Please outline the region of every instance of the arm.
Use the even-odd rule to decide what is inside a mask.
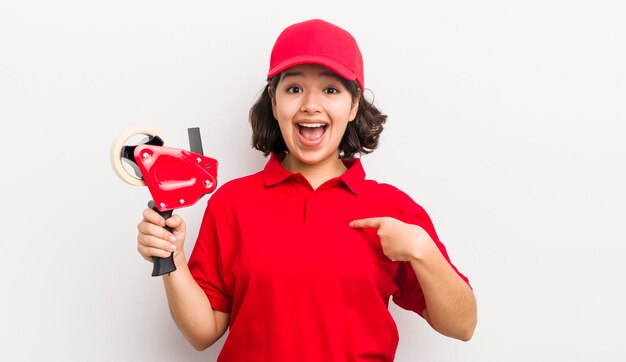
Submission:
[[[138,226],[138,251],[147,260],[152,260],[152,256],[167,257],[173,251],[177,270],[163,277],[164,284],[172,317],[180,331],[195,349],[200,350],[206,349],[217,341],[227,331],[229,320],[229,314],[213,310],[209,300],[204,292],[194,280],[189,270],[183,248],[185,237],[185,224],[181,216],[175,215],[166,221],[153,210],[147,208],[144,212],[144,218]],[[173,235],[162,227],[166,224],[174,229]]]
[[[477,321],[477,314],[475,298],[471,289],[457,274],[443,256],[429,236],[430,245],[426,244],[421,253],[411,257],[410,263],[420,283],[423,292],[427,307],[422,314],[428,323],[436,330],[444,335],[466,341],[472,337]]]
[[[388,217],[354,220],[350,225],[354,227],[362,227],[377,228],[384,254],[393,261],[406,261],[410,263],[422,288],[427,307],[422,314],[429,324],[436,330],[444,335],[466,341],[472,337],[477,321],[476,303],[472,290],[457,274],[443,256],[427,232],[419,226],[405,223],[396,219]]]
[[[214,344],[226,331],[229,321],[229,314],[212,309],[209,299],[193,278],[189,270],[183,252],[174,260],[178,270],[168,275],[162,276],[169,304],[170,312],[178,328],[188,341],[198,350],[203,350]]]

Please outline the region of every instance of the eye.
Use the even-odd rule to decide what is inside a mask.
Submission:
[[[340,92],[338,88],[332,87],[327,87],[324,92],[328,94],[338,94]]]
[[[301,93],[302,89],[298,86],[291,86],[287,88],[287,92],[290,93],[296,94],[297,93]]]

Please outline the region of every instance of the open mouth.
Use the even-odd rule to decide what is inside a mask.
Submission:
[[[323,123],[297,123],[298,127],[299,133],[303,138],[309,141],[314,141],[320,139],[324,134],[328,125]]]

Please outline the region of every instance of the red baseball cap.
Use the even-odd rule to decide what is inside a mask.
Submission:
[[[280,34],[275,43],[271,53],[270,66],[267,78],[268,79],[291,67],[302,64],[318,64],[328,68],[347,80],[356,80],[364,90],[364,80],[362,55],[354,37],[342,28],[322,20],[314,19],[289,26]]]

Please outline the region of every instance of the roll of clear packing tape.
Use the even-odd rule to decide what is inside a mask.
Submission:
[[[129,184],[137,186],[145,186],[145,183],[143,179],[129,174],[124,165],[122,158],[122,150],[124,146],[133,146],[126,143],[133,137],[143,135],[150,137],[151,136],[157,136],[162,139],[165,145],[167,140],[156,131],[148,127],[138,127],[129,129],[120,134],[113,143],[111,149],[110,159],[112,167],[115,173],[120,179]]]

